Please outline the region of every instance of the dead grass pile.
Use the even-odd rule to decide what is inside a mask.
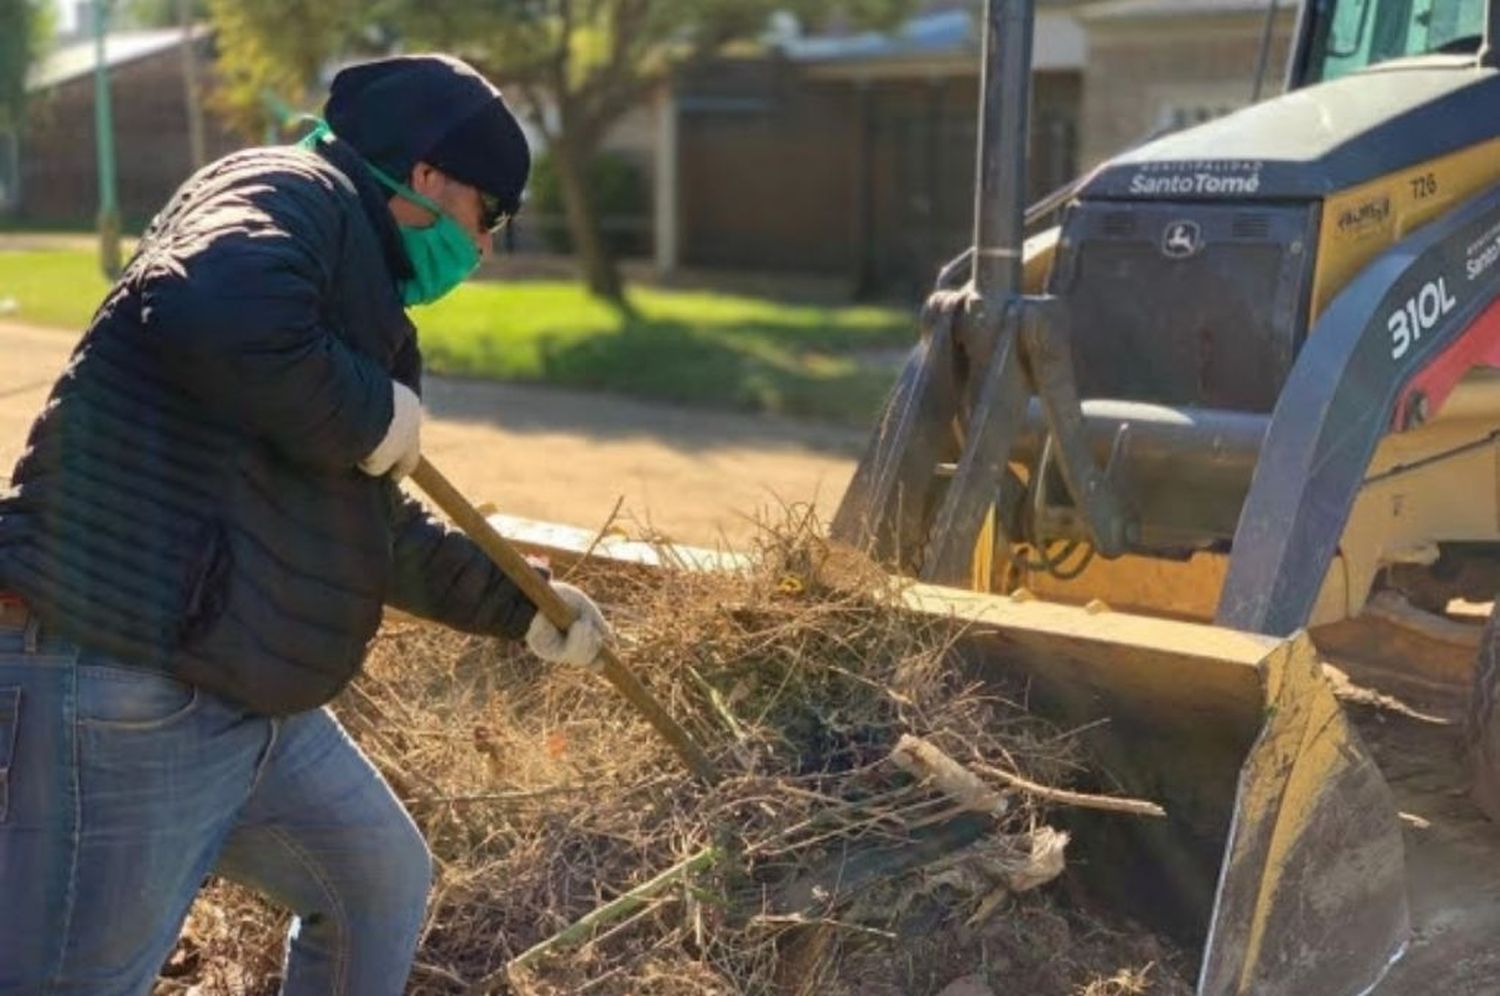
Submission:
[[[713,788],[693,782],[661,739],[608,687],[588,673],[545,667],[515,647],[406,622],[383,630],[365,674],[335,708],[405,802],[433,847],[440,870],[411,993],[506,992],[527,994],[936,993],[961,975],[987,981],[995,993],[1064,994],[1186,993],[1175,955],[1148,934],[1090,916],[1076,899],[1041,887],[1062,869],[1066,836],[1049,827],[1044,800],[991,776],[1006,773],[1051,786],[1075,783],[1085,766],[1071,736],[1028,713],[1022,689],[980,683],[955,661],[956,625],[892,611],[891,580],[856,563],[832,564],[816,523],[796,514],[764,532],[761,548],[742,571],[654,573],[590,562],[569,578],[599,598],[619,633],[621,657],[712,756],[726,778]],[[176,987],[209,994],[273,989],[285,922],[238,891],[217,884],[199,905],[175,960]],[[603,906],[606,913],[556,942],[557,935]],[[527,951],[551,938],[551,952]]]

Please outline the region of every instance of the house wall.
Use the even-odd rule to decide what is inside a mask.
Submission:
[[[710,79],[686,82],[678,91],[681,258],[686,264],[848,275],[857,293],[918,294],[929,285],[938,266],[970,243],[972,234],[978,78],[973,72],[881,79],[819,78],[792,64],[767,60],[716,71]],[[1080,81],[1076,72],[1038,73],[1035,79],[1030,189],[1034,197],[1071,177],[1075,165]]]
[[[857,287],[865,291],[895,290],[912,297],[928,290],[939,266],[973,242],[979,104],[977,75],[871,87],[869,93],[872,119],[865,156],[875,192],[868,230],[856,227]],[[1080,82],[1076,72],[1047,72],[1034,74],[1026,200],[1031,203],[1071,178],[1076,170],[1077,123]]]
[[[1250,103],[1264,24],[1263,13],[1236,12],[1210,16],[1139,16],[1127,19],[1086,18],[1090,53],[1083,77],[1080,165],[1086,169],[1144,139],[1156,129],[1219,115]],[[1281,93],[1295,20],[1295,5],[1279,13],[1261,97]]]
[[[173,49],[116,67],[111,74],[111,106],[115,128],[115,151],[119,206],[127,227],[136,227],[149,220],[187,176],[192,166],[180,51]],[[95,133],[94,78],[88,75],[31,96],[20,151],[20,218],[31,223],[92,225],[99,203]],[[204,120],[206,154],[210,160],[246,144],[207,113]]]
[[[804,84],[791,67],[772,63],[728,65],[696,85],[690,83],[678,89],[678,158],[680,235],[683,261],[691,265],[835,271],[847,265],[851,225],[851,179],[855,166],[856,121],[854,95],[847,85]]]

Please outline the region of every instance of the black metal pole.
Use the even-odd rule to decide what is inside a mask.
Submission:
[[[975,288],[986,303],[997,308],[1021,289],[1027,154],[1028,119],[1031,91],[1031,55],[1035,0],[986,0],[983,73],[978,144],[974,277]]]
[[[1260,101],[1266,75],[1269,65],[1269,56],[1279,9],[1278,0],[1269,0],[1261,38],[1251,98],[1252,105]]]
[[[972,357],[983,357],[983,376],[969,382],[970,405],[963,452],[935,518],[920,576],[928,582],[965,586],[973,580],[971,566],[976,537],[1000,487],[1025,409],[1027,390],[1020,355],[1020,308],[1012,306],[1022,294],[1022,256],[1034,0],[986,0],[978,151],[972,284],[979,306],[965,311],[964,345]]]
[[[1486,6],[1486,14],[1483,40],[1478,56],[1478,61],[1480,65],[1488,67],[1496,66],[1500,59],[1497,55],[1497,36],[1500,36],[1500,0],[1489,0]]]

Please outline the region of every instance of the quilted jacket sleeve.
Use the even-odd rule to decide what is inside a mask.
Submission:
[[[395,485],[389,485],[393,503],[395,577],[389,604],[411,613],[463,631],[519,639],[524,636],[537,609],[471,539],[438,521],[418,502],[402,494]]]
[[[341,249],[346,216],[345,193],[312,176],[282,169],[273,176],[216,186],[170,221],[142,275],[142,327],[159,349],[169,375],[214,413],[271,442],[292,460],[332,470],[351,468],[379,443],[392,416],[391,378],[374,359],[352,349],[322,320],[324,298],[330,291],[333,263]]]

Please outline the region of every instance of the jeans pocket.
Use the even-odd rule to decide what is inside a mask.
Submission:
[[[9,775],[14,763],[15,749],[18,737],[21,690],[18,686],[0,687],[0,824],[5,824],[8,815],[9,791]]]
[[[109,663],[86,663],[87,657],[81,659],[78,667],[77,714],[80,723],[97,727],[124,730],[150,730],[165,727],[190,714],[198,705],[199,693],[195,687],[159,672]]]

